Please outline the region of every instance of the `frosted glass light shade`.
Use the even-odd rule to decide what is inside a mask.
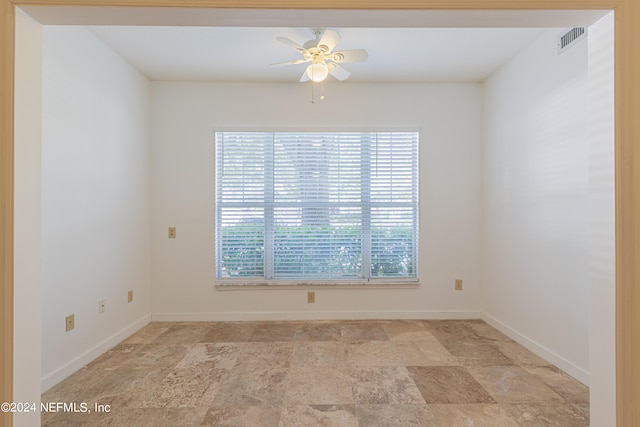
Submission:
[[[316,64],[312,64],[308,66],[306,71],[307,75],[312,81],[317,82],[321,82],[326,79],[329,71],[327,65],[320,63]]]

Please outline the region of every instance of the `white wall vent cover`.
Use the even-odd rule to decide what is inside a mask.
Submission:
[[[578,42],[580,40],[585,37],[587,32],[585,27],[576,27],[563,32],[559,35],[557,44],[558,48],[558,54],[562,53]]]

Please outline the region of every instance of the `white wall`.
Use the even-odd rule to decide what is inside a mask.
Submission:
[[[85,29],[80,27],[44,27],[43,55],[42,168],[42,359],[43,389],[48,388],[150,320],[150,214],[149,81]],[[65,333],[65,316],[74,313],[76,329]],[[106,298],[106,313],[98,314],[98,302]],[[134,289],[134,302],[127,303],[128,289]]]
[[[261,319],[403,317],[478,317],[480,308],[481,110],[481,86],[477,84],[364,84],[326,83],[326,99],[310,104],[310,86],[305,84],[235,84],[154,82],[152,94],[152,310],[154,320],[200,319]],[[252,290],[222,291],[214,289],[214,127],[278,127],[279,128],[400,126],[420,128],[420,287],[416,289],[316,289],[316,304],[306,304],[306,290]],[[464,292],[453,291],[455,278],[464,279]],[[168,226],[177,226],[177,240],[167,239]]]
[[[561,30],[551,29],[487,80],[484,85],[484,108],[485,120],[483,150],[484,209],[483,214],[483,284],[484,310],[487,319],[583,382],[588,382],[589,362],[589,279],[588,275],[589,201],[589,155],[587,100],[587,43],[585,38],[561,55],[557,54],[556,37]]]
[[[589,334],[590,340],[589,362],[590,370],[590,419],[593,426],[615,425],[616,415],[616,357],[615,340],[616,332],[615,297],[616,293],[615,274],[615,204],[614,161],[614,23],[613,12],[589,28],[588,46],[589,50],[589,256],[590,310]]]
[[[42,78],[41,74],[42,62],[42,32],[41,25],[17,8],[16,15],[15,101],[15,130],[14,177],[15,187],[14,210],[14,337],[13,397],[15,402],[38,402],[40,398],[41,364],[40,340],[41,330],[41,310],[40,287],[42,278],[41,259],[41,120]],[[41,426],[39,413],[14,413],[14,426]]]

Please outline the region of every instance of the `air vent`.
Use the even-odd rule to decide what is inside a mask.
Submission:
[[[576,27],[562,33],[558,37],[558,54],[562,53],[578,42],[580,40],[586,36],[586,28],[582,27]]]

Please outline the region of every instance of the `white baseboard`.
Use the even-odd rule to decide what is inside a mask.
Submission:
[[[62,381],[88,364],[151,322],[151,314],[144,316],[130,325],[104,340],[61,367],[52,372],[45,375],[41,381],[41,389],[43,393]]]
[[[441,319],[445,320],[460,319],[480,319],[482,314],[478,311],[441,311],[338,311],[262,312],[231,312],[215,313],[211,312],[193,313],[185,313],[173,312],[152,314],[152,321],[179,322],[214,321],[274,321],[297,320],[377,320],[400,319],[404,320],[415,319]]]
[[[537,355],[547,361],[582,383],[589,386],[589,373],[540,344],[499,321],[486,313],[482,313],[481,318],[490,325]]]

